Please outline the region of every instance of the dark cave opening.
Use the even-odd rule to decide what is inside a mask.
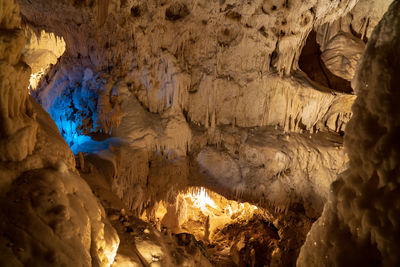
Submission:
[[[347,93],[354,93],[350,82],[344,79],[333,74],[325,65],[321,58],[321,52],[320,47],[316,40],[316,33],[313,29],[310,33],[303,48],[299,61],[299,65],[300,69],[306,73],[310,79],[323,86],[331,89],[338,92]]]

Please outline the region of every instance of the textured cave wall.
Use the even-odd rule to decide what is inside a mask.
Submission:
[[[222,1],[98,1],[75,2],[41,1],[35,2],[21,1],[22,11],[26,23],[64,37],[67,49],[57,73],[52,73],[49,84],[42,84],[43,93],[38,96],[47,111],[62,90],[59,83],[53,84],[51,80],[65,81],[62,87],[75,88],[84,83],[83,71],[89,67],[94,75],[104,78],[104,86],[95,93],[103,93],[108,97],[115,94],[116,88],[127,85],[129,89],[150,112],[162,113],[170,108],[179,108],[191,122],[207,127],[226,124],[248,127],[267,125],[280,125],[288,131],[297,129],[297,122],[302,121],[304,129],[323,128],[328,118],[323,117],[341,95],[334,96],[321,90],[310,93],[302,88],[314,88],[303,77],[283,79],[279,75],[288,75],[298,69],[298,59],[307,36],[313,27],[342,16],[351,9],[357,1],[311,1],[306,4],[300,1],[283,2],[279,1],[252,1],[244,3]],[[119,124],[118,105],[109,100],[106,108],[96,103],[93,111],[106,113],[109,121],[99,121],[95,118],[79,124],[93,132],[102,130],[107,132]],[[343,114],[350,113],[350,107],[344,106],[339,114],[332,115],[341,120]],[[76,108],[88,114],[87,108]],[[281,87],[276,81],[288,85]],[[252,108],[248,106],[249,101],[253,103]]]
[[[318,131],[343,133],[350,116],[354,95],[336,91],[312,80],[299,68],[298,62],[310,31],[329,26],[352,10],[357,1],[250,1],[246,2],[224,1],[33,1],[19,0],[24,23],[37,31],[42,29],[64,38],[67,49],[56,65],[39,84],[35,97],[57,124],[59,130],[74,152],[96,152],[114,164],[113,190],[134,210],[140,210],[154,202],[153,196],[168,194],[161,180],[170,181],[169,186],[177,183],[205,184],[227,192],[234,197],[242,196],[284,210],[293,203],[302,203],[311,217],[316,217],[321,211],[329,190],[329,185],[344,168],[347,160],[342,148],[340,138],[313,134]],[[235,166],[235,183],[229,183],[212,170],[220,167],[212,161]],[[350,62],[353,69],[361,50],[357,48],[355,57]],[[265,127],[258,132],[250,127]],[[343,58],[343,51],[339,50],[338,57]],[[98,152],[111,147],[108,152]],[[315,37],[322,47],[326,47]]]
[[[37,31],[43,29],[65,39],[66,52],[40,83],[35,98],[52,117],[61,133],[74,152],[96,150],[97,156],[112,163],[113,171],[111,179],[113,190],[130,209],[139,213],[161,199],[168,199],[179,186],[203,185],[236,199],[250,201],[293,217],[298,210],[313,219],[319,215],[328,195],[330,183],[345,169],[347,159],[339,136],[329,132],[343,133],[352,112],[350,108],[355,97],[317,83],[305,75],[297,64],[312,28],[318,34],[315,38],[321,49],[321,59],[332,73],[350,81],[372,25],[383,8],[376,0],[369,10],[366,0],[357,10],[356,1],[247,1],[83,1],[19,0],[23,22]],[[6,164],[1,173],[9,174],[7,190],[35,203],[36,195],[28,195],[18,186],[40,187],[39,196],[55,191],[61,198],[51,205],[23,206],[19,210],[27,210],[30,218],[43,220],[39,228],[50,226],[60,242],[66,242],[73,247],[60,254],[48,252],[47,247],[38,249],[30,242],[23,246],[9,238],[11,244],[18,244],[28,256],[6,243],[0,248],[23,263],[29,262],[29,252],[36,251],[44,258],[50,253],[54,264],[66,262],[77,248],[80,259],[88,265],[90,260],[107,263],[111,258],[102,254],[97,243],[89,245],[107,226],[101,206],[93,203],[96,214],[91,214],[92,206],[83,210],[79,207],[93,201],[90,192],[71,171],[75,169],[73,156],[48,116],[26,95],[27,79],[18,79],[24,81],[21,99],[25,97],[37,114],[36,123],[29,107],[21,110],[27,125],[33,125],[28,132],[37,138],[36,146],[30,142],[15,154],[9,146],[10,155],[23,162]],[[100,242],[114,254],[116,238],[99,235]],[[79,211],[89,220],[81,223],[73,214]],[[55,178],[60,182],[48,187],[42,185]],[[20,213],[10,216],[9,223],[18,220]],[[56,162],[65,160],[69,171]],[[45,167],[42,171],[22,173],[33,169]],[[88,225],[97,225],[91,233],[87,231]],[[289,232],[298,225],[284,225]],[[70,228],[78,228],[80,232],[71,234]],[[378,255],[372,247],[370,256]],[[4,231],[13,232],[5,224]],[[352,18],[343,17],[350,11]],[[299,208],[288,211],[290,205]],[[26,228],[27,233],[37,228]],[[347,43],[352,49],[343,49]],[[15,167],[17,172],[9,171]]]
[[[33,151],[36,141],[37,127],[38,127],[29,97],[26,91],[30,73],[30,69],[21,59],[21,52],[25,44],[25,38],[24,33],[20,28],[20,21],[19,10],[14,1],[2,1],[1,6],[0,25],[2,33],[0,43],[1,46],[0,55],[1,62],[0,71],[1,107],[1,135],[0,148],[2,151],[0,158],[3,161],[20,161],[26,158]]]
[[[332,73],[349,81],[353,78],[358,61],[365,48],[365,44],[368,40],[373,30],[392,1],[382,1],[376,0],[372,1],[366,0],[360,0],[349,13],[344,16],[339,18],[332,22],[325,23],[317,26],[317,41],[320,46],[321,53],[321,58],[326,66]]]
[[[21,1],[21,10],[25,24],[38,30],[44,29],[64,38],[66,45],[66,51],[57,64],[40,83],[37,98],[40,103],[52,116],[62,134],[74,151],[85,151],[84,143],[91,140],[86,134],[103,134],[121,138],[128,144],[145,149],[149,154],[162,153],[168,160],[187,155],[192,147],[198,147],[191,137],[199,135],[188,126],[197,124],[203,129],[201,133],[202,146],[224,143],[228,146],[237,146],[233,142],[244,144],[247,138],[231,138],[220,141],[219,132],[216,128],[226,125],[245,127],[278,125],[288,132],[314,131],[326,129],[342,132],[351,114],[350,109],[353,96],[340,93],[331,94],[330,90],[312,82],[298,69],[298,60],[307,36],[313,27],[334,20],[348,12],[357,1],[312,1],[308,2],[254,1],[245,2],[225,1],[109,1]],[[345,157],[337,161],[333,159],[331,152],[327,151],[329,175],[328,184],[333,180],[334,175],[329,174],[340,170],[346,161]],[[231,149],[228,156],[239,162],[239,149]],[[319,152],[316,145],[308,158],[312,161]],[[295,139],[289,141],[292,152],[296,150]],[[309,168],[306,176],[313,180],[313,168]],[[255,173],[246,171],[242,176],[254,178]],[[339,146],[331,142],[329,150],[336,151]],[[284,171],[280,170],[269,172],[273,177]],[[292,172],[291,176],[293,180],[303,175]],[[140,174],[131,182],[144,180]],[[268,169],[270,164],[259,165]],[[301,159],[295,155],[291,158]],[[293,170],[299,167],[287,168]]]
[[[106,219],[104,210],[86,183],[77,175],[74,156],[61,136],[51,118],[36,101],[29,96],[28,91],[30,68],[23,60],[22,51],[25,45],[24,32],[21,28],[21,19],[18,4],[12,0],[0,1],[0,105],[1,109],[0,152],[0,235],[0,266],[109,266],[113,261],[119,242],[117,235]]]
[[[0,245],[0,265],[5,266],[110,266],[114,260],[118,248],[119,240],[118,236],[106,218],[105,212],[90,188],[82,178],[68,171],[65,165],[60,164],[58,169],[46,168],[27,171],[15,180],[6,195],[1,196],[0,201],[2,208],[0,215],[1,221],[0,230],[2,234]]]
[[[2,94],[1,97],[2,116],[1,123],[1,165],[0,170],[2,190],[6,190],[12,181],[22,173],[27,170],[41,168],[51,166],[55,166],[58,160],[62,158],[66,165],[72,170],[75,166],[73,155],[67,146],[64,140],[60,137],[56,127],[50,117],[28,94],[28,89],[30,69],[24,62],[21,57],[25,42],[24,32],[21,28],[21,20],[18,6],[15,1],[2,1],[1,25],[2,29],[1,40],[1,56],[2,58],[0,86]]]
[[[332,186],[332,193],[320,219],[313,226],[301,251],[297,264],[303,266],[396,266],[400,264],[399,251],[399,155],[400,148],[398,139],[400,127],[399,123],[400,111],[398,105],[399,95],[400,41],[400,2],[395,0],[385,15],[373,32],[371,36],[354,81],[357,98],[352,108],[354,113],[353,117],[349,123],[346,131],[345,146],[350,159],[349,168]]]

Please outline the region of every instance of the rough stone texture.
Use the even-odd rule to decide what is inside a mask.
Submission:
[[[353,78],[357,64],[361,55],[365,48],[365,43],[370,37],[372,31],[384,14],[392,1],[366,0],[360,0],[348,14],[339,18],[332,22],[326,23],[317,27],[317,41],[321,47],[321,58],[326,66],[332,73],[349,81]]]
[[[370,1],[366,0],[360,0],[350,13],[346,16],[352,16],[351,25],[352,30],[364,40],[365,38],[369,39],[374,29],[381,19],[383,15],[387,10],[389,6],[393,1],[386,1],[374,0]]]
[[[46,33],[44,30],[37,34],[28,28],[25,34],[27,38],[27,43],[24,48],[23,52],[25,61],[31,68],[33,73],[46,70],[49,66],[57,63],[57,59],[64,53],[65,49],[65,43],[61,37],[56,36],[52,33]]]
[[[117,141],[110,140],[101,146],[104,150],[110,142],[117,147],[128,144],[128,148],[118,148],[113,160],[115,168],[114,190],[131,208],[141,210],[158,190],[146,189],[150,167],[146,166],[156,154],[162,154],[166,161],[162,166],[181,161],[178,173],[185,177],[188,171],[186,156],[196,157],[209,140],[213,145],[222,142],[233,147],[237,139],[224,135],[225,140],[215,142],[213,135],[226,125],[234,127],[254,127],[276,125],[289,132],[329,130],[342,133],[351,114],[350,109],[354,96],[334,92],[312,81],[298,69],[298,59],[307,36],[311,29],[344,15],[355,5],[356,1],[316,1],[304,2],[252,1],[246,2],[222,1],[129,1],[75,2],[43,1],[33,2],[20,0],[24,21],[33,27],[55,33],[65,39],[66,51],[55,68],[49,73],[49,79],[41,83],[36,97],[45,109],[51,114],[73,151],[89,151],[88,144],[100,144],[80,137],[84,134],[111,134]],[[310,199],[325,199],[328,185],[345,164],[346,158],[336,161],[330,155],[336,155],[338,145],[329,145],[326,151],[329,164],[325,180],[303,192],[307,186],[295,193],[303,200]],[[319,147],[308,141],[308,134],[293,143],[303,145],[318,153]],[[267,201],[285,208],[288,201],[282,201],[283,194],[272,195]],[[243,181],[242,187],[249,191],[263,173],[252,175],[254,182]],[[197,134],[195,124],[203,128],[199,138],[192,142],[192,136]],[[266,172],[276,174],[273,164],[268,164]],[[180,180],[165,173],[166,181]],[[321,210],[321,201],[316,201],[314,210]],[[304,173],[291,175],[293,181],[299,178]],[[292,181],[286,190],[296,187]],[[244,162],[241,171],[249,168]],[[292,168],[293,174],[301,167]],[[310,177],[311,184],[318,178]],[[134,158],[134,167],[128,161]],[[317,159],[312,155],[310,162]],[[69,23],[72,17],[75,23]]]
[[[399,183],[399,154],[400,148],[398,139],[400,127],[400,110],[398,105],[400,80],[398,74],[400,67],[399,62],[400,30],[400,1],[395,1],[373,32],[361,61],[359,69],[354,81],[354,87],[358,95],[353,107],[354,114],[346,130],[345,146],[350,159],[349,168],[332,186],[332,190],[329,201],[325,207],[322,215],[312,228],[302,249],[297,262],[298,266],[396,266],[400,264],[399,249]]]
[[[70,67],[75,64],[90,68],[94,75],[104,76],[104,95],[109,96],[117,94],[119,87],[127,85],[141,103],[151,112],[162,113],[173,107],[184,113],[189,121],[207,127],[215,125],[230,124],[246,127],[276,125],[289,128],[290,120],[307,121],[303,128],[309,130],[318,124],[323,126],[325,122],[321,120],[329,108],[329,102],[321,109],[316,108],[304,114],[300,108],[292,108],[290,103],[297,103],[295,91],[308,88],[301,101],[308,102],[317,97],[336,99],[329,91],[322,93],[311,89],[319,86],[303,85],[305,79],[292,77],[290,88],[281,88],[288,93],[279,92],[280,76],[271,74],[289,75],[298,69],[298,59],[307,36],[312,28],[339,17],[350,10],[357,1],[311,1],[307,3],[299,1],[284,2],[274,1],[225,2],[211,1],[165,1],[161,2],[125,1],[84,2],[80,5],[68,2],[49,1],[29,2],[21,0],[22,12],[26,22],[39,29],[43,28],[65,38],[66,51],[57,70],[63,74],[50,74],[50,84],[42,84],[38,97],[42,103],[55,101],[48,91],[60,92],[66,88],[51,81],[57,80],[68,80],[72,85],[83,82],[78,73],[84,70]],[[268,111],[274,109],[275,105],[287,109],[279,118],[270,117]],[[94,132],[103,129],[106,133],[110,129],[104,122],[99,128],[93,127]],[[119,124],[118,118],[111,119],[112,129]],[[247,105],[251,102],[257,103],[251,108]],[[117,105],[110,104],[117,113]],[[67,23],[73,18],[75,23]],[[51,108],[45,104],[46,110]]]
[[[183,117],[170,115],[166,118],[155,114],[149,114],[134,97],[123,97],[122,106],[123,116],[121,126],[116,129],[114,139],[110,139],[111,151],[104,150],[97,152],[100,157],[112,162],[114,170],[113,189],[130,209],[141,211],[145,206],[152,207],[159,199],[167,198],[170,193],[192,184],[204,185],[236,197],[242,196],[243,200],[275,207],[284,210],[294,203],[302,203],[310,216],[315,217],[321,211],[329,190],[329,185],[344,168],[347,160],[343,150],[341,137],[336,134],[321,133],[315,134],[287,133],[283,130],[267,127],[251,129],[228,126],[205,129],[187,126]]]
[[[187,179],[199,161],[204,170],[218,169],[210,161],[202,162],[200,158],[213,150],[224,159],[238,166],[237,184],[229,188],[230,193],[245,192],[248,198],[256,185],[258,202],[266,201],[284,211],[292,201],[301,202],[313,216],[321,211],[331,180],[344,168],[346,161],[339,141],[318,142],[320,137],[300,132],[334,131],[342,134],[351,115],[351,106],[355,96],[336,92],[309,79],[298,67],[298,61],[307,37],[311,30],[327,23],[333,23],[352,9],[357,1],[263,1],[88,1],[78,3],[74,1],[30,1],[20,0],[24,21],[33,28],[46,30],[64,38],[66,43],[66,52],[40,85],[36,97],[42,105],[52,116],[74,152],[83,151],[92,152],[94,145],[114,166],[113,190],[131,209],[140,211],[151,203],[153,197],[164,190],[162,196],[169,196],[164,187],[167,182],[180,184],[195,183],[193,180],[206,178]],[[258,139],[257,145],[247,143],[250,127],[271,126],[284,130],[266,131],[261,136],[283,147],[275,147]],[[89,139],[85,134],[103,134],[114,138],[101,143]],[[254,162],[246,156],[250,150],[256,151],[256,157],[263,157],[265,161]],[[352,71],[357,60],[357,55],[352,59],[348,73]],[[297,132],[298,134],[284,136],[284,132]],[[232,132],[225,126],[239,129]],[[110,143],[114,148],[107,152]]]
[[[341,145],[341,137],[352,114],[351,106],[356,96],[323,85],[311,79],[299,68],[299,59],[310,32],[314,29],[322,52],[321,59],[334,74],[350,80],[370,29],[379,14],[368,14],[382,9],[377,0],[367,13],[367,1],[357,8],[357,0],[263,1],[211,1],[201,0],[161,1],[109,0],[93,1],[19,0],[23,21],[35,30],[46,30],[64,38],[67,49],[58,62],[41,81],[34,96],[55,121],[59,130],[74,152],[85,151],[102,160],[112,190],[129,209],[139,214],[161,200],[173,201],[177,191],[191,185],[205,186],[229,197],[253,202],[282,214],[305,213],[309,218],[316,218],[320,213],[328,195],[329,185],[346,166],[347,160]],[[35,134],[36,127],[27,128],[32,142],[37,135],[36,144],[17,142],[19,146],[8,146],[10,137],[17,130],[7,130],[0,140],[4,145],[5,157],[22,163],[11,162],[0,171],[5,190],[14,190],[13,180],[28,170],[54,166],[63,158],[70,170],[74,170],[73,155],[57,134],[54,125],[38,111],[39,133],[44,126],[43,137]],[[26,89],[27,72],[21,72],[25,77],[16,77],[25,90],[15,103],[28,103],[20,112],[31,122],[35,110],[40,110],[36,104],[29,108]],[[19,51],[1,54],[15,65],[23,47],[23,35],[18,37],[19,46],[8,46]],[[99,262],[106,262],[102,256],[83,245],[81,260],[86,263],[91,258]],[[47,147],[46,136],[53,136],[54,146]],[[16,8],[10,21],[20,19]],[[84,158],[80,155],[80,168],[85,169]],[[292,222],[285,234],[298,226]],[[345,16],[354,7],[351,20]],[[367,18],[361,23],[365,10]],[[1,4],[7,7],[11,0]],[[2,97],[3,105],[9,103]],[[96,217],[94,223],[103,220]],[[10,171],[15,165],[17,172]]]
[[[220,131],[220,136],[215,142],[218,148],[207,148],[198,153],[197,160],[200,171],[213,189],[219,191],[235,192],[236,198],[255,203],[262,206],[270,206],[284,211],[295,204],[303,205],[307,215],[315,218],[321,211],[326,198],[330,183],[335,179],[334,173],[339,173],[344,170],[345,163],[347,159],[340,146],[340,138],[323,134],[312,135],[312,140],[306,136],[299,134],[285,134],[279,131],[264,128],[248,131],[236,131],[228,128]],[[228,141],[231,135],[235,140],[234,145]]]
[[[107,161],[92,154],[85,158],[85,165],[92,166],[89,170],[81,170],[81,175],[88,183],[94,192],[99,198],[105,208],[108,217],[112,225],[116,229],[120,239],[120,244],[113,266],[211,266],[203,243],[196,241],[192,235],[187,233],[183,233],[178,235],[172,234],[170,229],[164,229],[162,230],[154,225],[139,219],[135,212],[129,210],[121,200],[111,191],[110,182],[110,175],[106,172]]]
[[[68,171],[65,166],[60,165],[59,170],[51,169],[43,169],[28,171],[15,180],[7,194],[1,197],[1,204],[2,208],[0,229],[3,237],[0,244],[1,250],[0,264],[3,266],[110,266],[114,259],[119,243],[119,239],[115,231],[105,218],[105,213],[101,205],[91,192],[90,188],[82,178]]]
[[[1,110],[0,157],[0,230],[2,238],[0,240],[0,266],[109,266],[114,259],[119,241],[114,229],[108,223],[103,209],[87,185],[76,173],[74,156],[61,136],[51,118],[33,98],[28,95],[28,89],[30,69],[22,60],[21,53],[25,44],[24,31],[20,28],[21,20],[17,2],[12,0],[5,0],[0,3],[0,103]]]
[[[2,1],[0,15],[0,91],[1,95],[0,102],[1,113],[0,118],[0,126],[1,130],[0,139],[0,161],[21,161],[31,154],[35,146],[37,129],[38,125],[27,93],[27,89],[30,72],[30,68],[21,60],[21,53],[25,43],[25,38],[24,33],[20,28],[20,23],[19,8],[15,1]]]

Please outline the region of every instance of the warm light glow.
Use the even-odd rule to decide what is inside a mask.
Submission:
[[[25,62],[32,68],[32,73],[30,79],[29,91],[35,91],[41,78],[46,74],[51,66],[56,64],[60,56],[65,52],[66,46],[64,39],[61,37],[59,37],[52,33],[48,33],[42,30],[39,35],[28,29],[26,33],[27,42],[23,52]]]
[[[42,68],[39,72],[33,73],[31,74],[30,79],[30,84],[28,88],[29,94],[31,90],[36,90],[38,84],[41,78],[44,74],[44,70]]]
[[[266,212],[247,202],[241,203],[227,198],[203,187],[190,187],[186,192],[178,194],[175,204],[161,201],[154,207],[155,211],[141,215],[143,220],[148,220],[166,227],[177,233],[184,232],[188,232],[194,235],[197,240],[201,240],[208,242],[213,236],[215,232],[222,229],[227,225],[250,220],[257,214],[263,214]]]
[[[117,252],[119,245],[119,239],[118,242],[114,243],[109,247],[106,247],[104,251],[104,257],[108,259],[107,260],[103,259],[102,262],[103,262],[105,266],[109,266],[113,265]]]
[[[200,209],[204,212],[208,212],[207,205],[215,209],[216,208],[217,208],[214,202],[209,196],[206,191],[205,188],[201,187],[200,190],[195,191],[191,193],[188,193],[186,196],[191,198],[192,201],[194,206]]]
[[[200,210],[204,215],[209,216],[221,216],[221,212],[226,215],[230,216],[234,214],[238,216],[252,216],[252,214],[257,208],[257,207],[248,203],[241,203],[234,201],[230,201],[219,195],[202,187],[198,188],[195,188],[184,194],[181,194],[180,197],[186,200],[186,201],[192,208],[196,208]]]

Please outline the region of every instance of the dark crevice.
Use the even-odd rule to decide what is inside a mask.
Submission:
[[[312,30],[307,39],[304,47],[300,56],[299,62],[299,66],[303,72],[307,74],[310,79],[323,86],[335,91],[345,93],[352,93],[351,83],[344,79],[333,74],[325,65],[321,58],[321,54],[320,47],[316,40],[316,32]]]
[[[329,79],[328,74],[325,72],[322,60],[318,60],[319,64],[319,66],[323,74],[324,75],[329,88],[332,88],[332,86]]]
[[[353,35],[358,38],[362,40],[365,44],[368,42],[368,38],[365,34],[363,38],[362,39],[362,34],[358,32],[354,29],[352,24],[350,24],[350,30],[352,34]],[[368,27],[369,25],[369,21],[368,19],[367,26]],[[367,28],[366,29],[367,31]]]

